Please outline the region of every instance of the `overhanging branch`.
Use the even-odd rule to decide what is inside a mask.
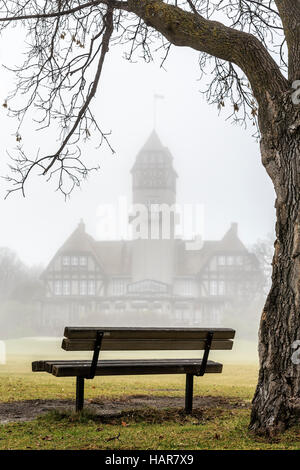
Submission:
[[[250,81],[256,100],[260,103],[264,100],[266,91],[272,96],[281,92],[287,88],[287,83],[278,66],[269,53],[256,37],[250,34],[227,27],[219,22],[208,20],[197,14],[186,11],[178,7],[168,4],[161,0],[128,0],[123,8],[136,14],[140,17],[150,26],[154,28],[166,37],[173,45],[189,47],[235,64],[241,68]]]
[[[0,1],[0,30],[7,24],[21,21],[31,37],[31,48],[22,66],[15,69],[18,80],[17,89],[8,96],[3,105],[20,123],[16,135],[18,145],[22,139],[19,130],[25,115],[31,106],[35,106],[35,120],[41,128],[48,127],[55,119],[61,132],[59,148],[49,155],[35,158],[27,158],[20,144],[18,149],[19,159],[15,157],[15,166],[11,166],[14,176],[9,178],[16,190],[24,190],[24,184],[34,168],[39,168],[48,177],[59,174],[59,189],[62,189],[62,175],[67,174],[76,186],[80,183],[72,169],[77,171],[85,177],[90,169],[85,167],[80,159],[79,139],[89,138],[91,124],[107,143],[106,134],[101,131],[90,108],[91,101],[96,92],[109,42],[131,45],[129,53],[124,55],[130,60],[135,51],[142,48],[144,60],[152,60],[152,54],[157,38],[162,38],[162,46],[167,52],[170,44],[192,48],[215,60],[216,67],[209,94],[213,93],[213,102],[222,103],[228,96],[233,109],[235,123],[249,116],[246,106],[255,121],[257,113],[257,104],[252,99],[252,91],[260,107],[267,106],[266,96],[275,97],[288,89],[288,83],[268,49],[267,39],[272,38],[271,22],[275,21],[274,30],[279,40],[278,46],[282,47],[283,36],[282,27],[273,1],[226,0],[188,0],[176,3],[170,0],[95,0],[82,3],[78,0],[61,0],[57,2],[33,0],[23,2],[16,0]],[[226,14],[226,5],[234,6],[227,15],[231,28],[211,19],[216,11]],[[20,94],[27,99],[25,106],[17,110],[12,109],[13,99]],[[87,71],[96,68],[92,80],[87,78]],[[270,36],[265,34],[264,28],[270,28]],[[113,21],[116,34],[112,39]],[[282,4],[288,4],[290,0],[283,0]],[[110,11],[111,19],[107,16]]]

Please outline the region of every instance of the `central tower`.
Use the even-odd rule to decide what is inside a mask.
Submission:
[[[131,171],[133,180],[133,204],[144,204],[148,206],[151,204],[164,204],[173,205],[176,201],[176,181],[177,175],[173,167],[173,157],[167,148],[163,146],[155,130],[154,130],[138,154],[133,167]]]
[[[148,237],[141,237],[133,241],[132,264],[133,281],[154,280],[171,285],[173,280],[175,255],[174,250],[174,214],[173,207],[176,202],[176,184],[177,174],[173,167],[173,158],[169,150],[163,146],[156,132],[154,130],[138,154],[132,169],[133,204],[143,206],[150,211],[153,206],[159,205],[161,209],[155,220],[148,214],[148,218],[143,223],[147,225]],[[163,227],[167,220],[163,217],[168,218],[169,226],[166,234]],[[156,236],[152,237],[154,232]]]

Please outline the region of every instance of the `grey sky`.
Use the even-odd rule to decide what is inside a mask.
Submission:
[[[32,178],[27,188],[27,196],[24,200],[20,194],[11,196],[4,201],[5,183],[1,181],[0,198],[1,223],[0,246],[8,246],[17,251],[21,258],[28,263],[47,263],[56,250],[83,217],[91,235],[96,235],[97,221],[96,215],[98,204],[116,201],[119,195],[131,196],[131,181],[130,172],[135,156],[152,130],[153,124],[153,93],[159,93],[166,97],[158,103],[157,131],[164,145],[168,146],[174,157],[174,165],[179,175],[177,197],[179,203],[205,203],[205,238],[221,238],[231,221],[238,221],[240,238],[248,245],[273,230],[275,216],[273,187],[260,161],[259,145],[251,136],[253,129],[244,130],[225,121],[226,112],[219,116],[216,107],[208,106],[199,91],[209,78],[199,81],[198,54],[188,49],[173,48],[166,66],[167,72],[159,68],[159,62],[153,64],[137,63],[131,64],[122,59],[121,48],[113,48],[105,67],[101,88],[93,105],[103,129],[113,131],[110,141],[117,153],[113,156],[106,147],[98,149],[91,145],[83,146],[83,156],[97,158],[101,166],[101,171],[93,175],[65,202],[62,196],[40,178]],[[1,158],[0,165],[1,175],[7,173],[5,166],[8,161],[6,150],[15,147],[14,122],[6,116],[5,108],[1,107],[0,116],[1,142],[0,152]],[[1,42],[0,64],[16,63],[22,44],[22,36],[15,30]],[[27,128],[23,140],[27,147],[32,149],[53,147],[55,135],[48,130],[39,134]],[[0,73],[1,87],[0,98],[3,102],[11,85],[11,76],[2,69]]]

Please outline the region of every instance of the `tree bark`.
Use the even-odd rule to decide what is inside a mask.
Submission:
[[[300,366],[292,360],[293,351],[292,346],[294,342],[300,339],[300,113],[299,106],[293,105],[290,94],[286,93],[280,102],[268,98],[268,109],[262,110],[259,117],[262,131],[261,149],[262,161],[273,182],[277,197],[275,206],[277,215],[275,250],[273,261],[272,286],[262,313],[259,336],[259,351],[260,367],[258,383],[253,401],[250,428],[259,434],[272,435],[292,425],[300,417]]]
[[[290,80],[292,81],[300,78],[300,30],[299,26],[300,22],[300,0],[275,0],[276,5],[278,9],[282,22],[284,30],[285,37],[288,49],[288,75]]]

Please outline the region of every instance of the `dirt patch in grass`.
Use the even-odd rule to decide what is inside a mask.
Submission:
[[[180,397],[150,396],[145,395],[131,395],[112,400],[102,397],[91,399],[85,401],[85,409],[102,418],[110,418],[119,417],[130,411],[137,410],[145,410],[151,408],[163,410],[166,409],[183,409],[184,405],[184,399]],[[56,411],[61,412],[74,410],[74,400],[26,400],[16,402],[0,403],[0,423],[3,424],[11,422],[29,421],[49,412]],[[215,408],[236,409],[247,408],[251,405],[249,403],[235,398],[207,396],[204,397],[195,396],[193,401],[194,415],[203,409]]]

